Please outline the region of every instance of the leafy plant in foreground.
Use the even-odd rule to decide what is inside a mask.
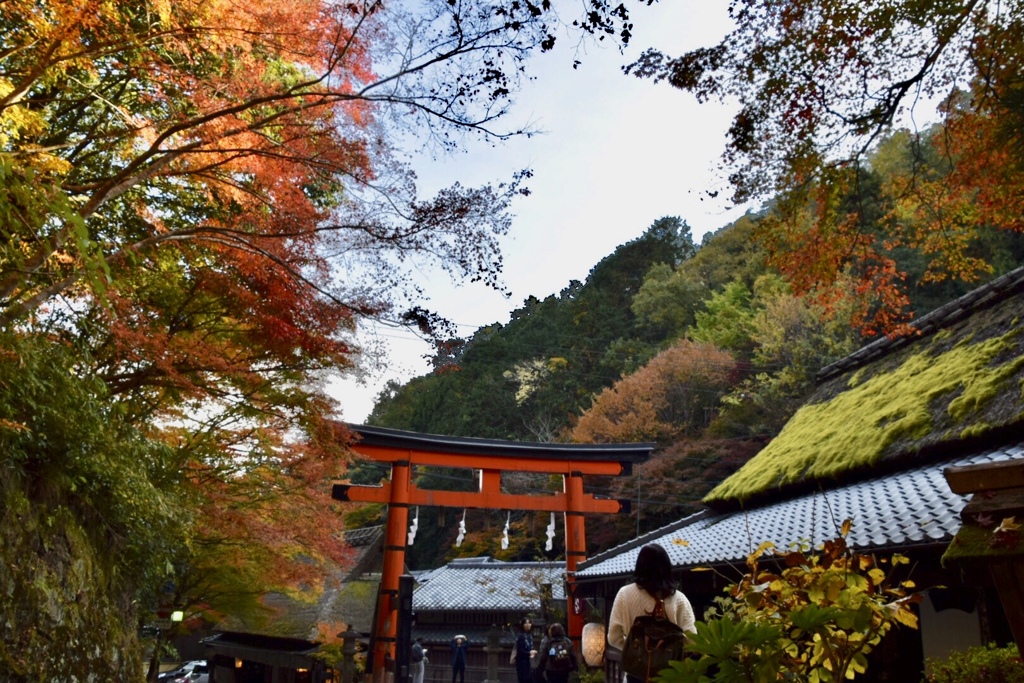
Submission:
[[[1024,683],[1024,665],[1016,645],[1012,644],[1004,648],[996,647],[993,642],[985,646],[974,647],[961,651],[954,651],[947,658],[928,660],[930,672],[924,679],[928,683],[952,683],[960,681],[969,681],[973,683]]]
[[[845,520],[837,538],[825,542],[815,554],[803,548],[773,554],[771,565],[761,559],[775,544],[764,542],[747,558],[748,572],[736,583],[726,588],[729,597],[720,600],[718,613],[699,623],[686,648],[695,657],[674,663],[657,678],[662,683],[690,683],[720,681],[748,681],[752,683],[781,680],[817,682],[851,680],[867,669],[867,656],[895,624],[917,628],[917,617],[911,607],[920,597],[910,593],[914,582],[893,577],[894,570],[909,560],[899,555],[880,560],[853,552],[845,541],[853,522]],[[890,564],[888,574],[880,565]]]

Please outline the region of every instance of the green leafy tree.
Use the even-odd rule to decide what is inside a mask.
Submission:
[[[690,336],[693,340],[714,345],[734,352],[741,357],[749,357],[753,346],[752,336],[754,315],[753,296],[749,288],[740,281],[732,281],[722,291],[714,293],[705,303],[705,310],[697,312],[695,325],[690,332]]]
[[[0,666],[10,680],[50,680],[57,678],[141,680],[142,653],[136,637],[139,600],[148,604],[168,575],[166,568],[181,558],[187,549],[180,544],[196,514],[177,452],[131,421],[96,376],[81,376],[82,357],[76,349],[57,340],[7,333],[0,336],[0,453],[0,590],[5,596],[0,629]]]
[[[747,370],[723,399],[721,410],[710,432],[720,436],[766,437],[776,434],[813,388],[817,371],[852,352],[862,340],[852,322],[853,311],[850,307],[828,313],[808,299],[793,295],[787,283],[776,275],[763,275],[755,281],[754,293],[748,297],[740,282],[729,286],[736,291],[729,297],[729,288],[716,301],[714,310],[722,312],[721,318],[712,317],[712,305],[701,317],[692,335],[699,337],[706,334],[749,350]]]
[[[674,269],[667,264],[656,264],[648,272],[640,289],[632,301],[631,309],[637,319],[637,326],[645,338],[662,340],[680,337],[695,324],[697,312],[702,309],[704,301],[710,294],[708,288],[700,281],[694,279],[687,268]]]
[[[575,356],[574,369],[581,374],[583,387],[590,393],[606,385],[605,377],[611,371],[613,379],[622,369],[606,366],[604,373],[598,372],[607,348],[616,339],[634,337],[635,320],[631,307],[634,296],[639,292],[650,269],[657,264],[666,264],[673,267],[692,254],[695,249],[688,225],[677,217],[666,217],[654,222],[642,236],[617,247],[615,251],[593,267],[573,306],[573,331],[576,336],[570,340]]]
[[[680,264],[679,270],[689,278],[702,283],[711,291],[717,291],[733,280],[739,280],[752,288],[757,277],[767,270],[767,255],[763,243],[756,238],[756,228],[762,216],[749,212],[737,220],[715,231],[705,233],[699,248],[692,258]]]
[[[1017,645],[1011,644],[1005,647],[997,647],[994,642],[984,646],[972,647],[962,651],[954,651],[944,658],[929,659],[927,668],[929,672],[925,678],[926,683],[954,683],[958,681],[971,681],[975,683],[1021,683],[1024,679],[1024,666]]]

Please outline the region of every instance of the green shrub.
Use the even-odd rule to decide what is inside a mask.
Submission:
[[[1024,666],[1016,645],[999,648],[994,643],[987,646],[974,647],[952,653],[945,659],[929,659],[927,669],[932,672],[924,679],[929,683],[1024,683]]]

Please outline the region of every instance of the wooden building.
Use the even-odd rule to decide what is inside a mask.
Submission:
[[[928,593],[920,608],[920,630],[896,629],[875,653],[864,680],[919,680],[927,658],[942,658],[952,649],[1012,639],[997,589],[990,576],[941,562],[945,551],[962,527],[961,514],[969,495],[951,490],[944,476],[945,469],[1024,461],[1024,271],[1020,268],[917,320],[912,335],[880,339],[820,372],[817,389],[774,440],[705,498],[706,510],[586,560],[575,573],[581,589],[608,611],[616,590],[630,579],[640,546],[655,542],[668,549],[683,588],[699,616],[726,583],[722,576],[738,576],[748,554],[765,540],[783,549],[797,543],[818,544],[835,536],[844,518],[854,520],[848,542],[858,552],[880,554],[898,552],[912,558],[914,583]],[[617,665],[611,652],[606,680],[617,680]],[[695,571],[710,566],[718,572]]]

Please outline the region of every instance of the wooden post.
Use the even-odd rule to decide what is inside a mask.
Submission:
[[[502,653],[500,646],[500,642],[501,630],[496,627],[493,623],[487,635],[487,643],[484,649],[486,656],[486,677],[483,683],[500,683],[498,674],[499,658]]]
[[[376,634],[372,656],[372,680],[381,683],[386,681],[386,660],[394,657],[394,647],[397,633],[399,580],[404,571],[409,505],[410,463],[407,459],[393,462],[390,486],[390,497],[385,534],[384,558],[381,582],[378,595]]]
[[[580,652],[584,616],[582,606],[576,595],[575,573],[577,566],[586,559],[586,549],[583,482],[582,473],[573,472],[563,478],[566,497],[565,526],[567,613],[567,633],[573,644],[576,652]]]

